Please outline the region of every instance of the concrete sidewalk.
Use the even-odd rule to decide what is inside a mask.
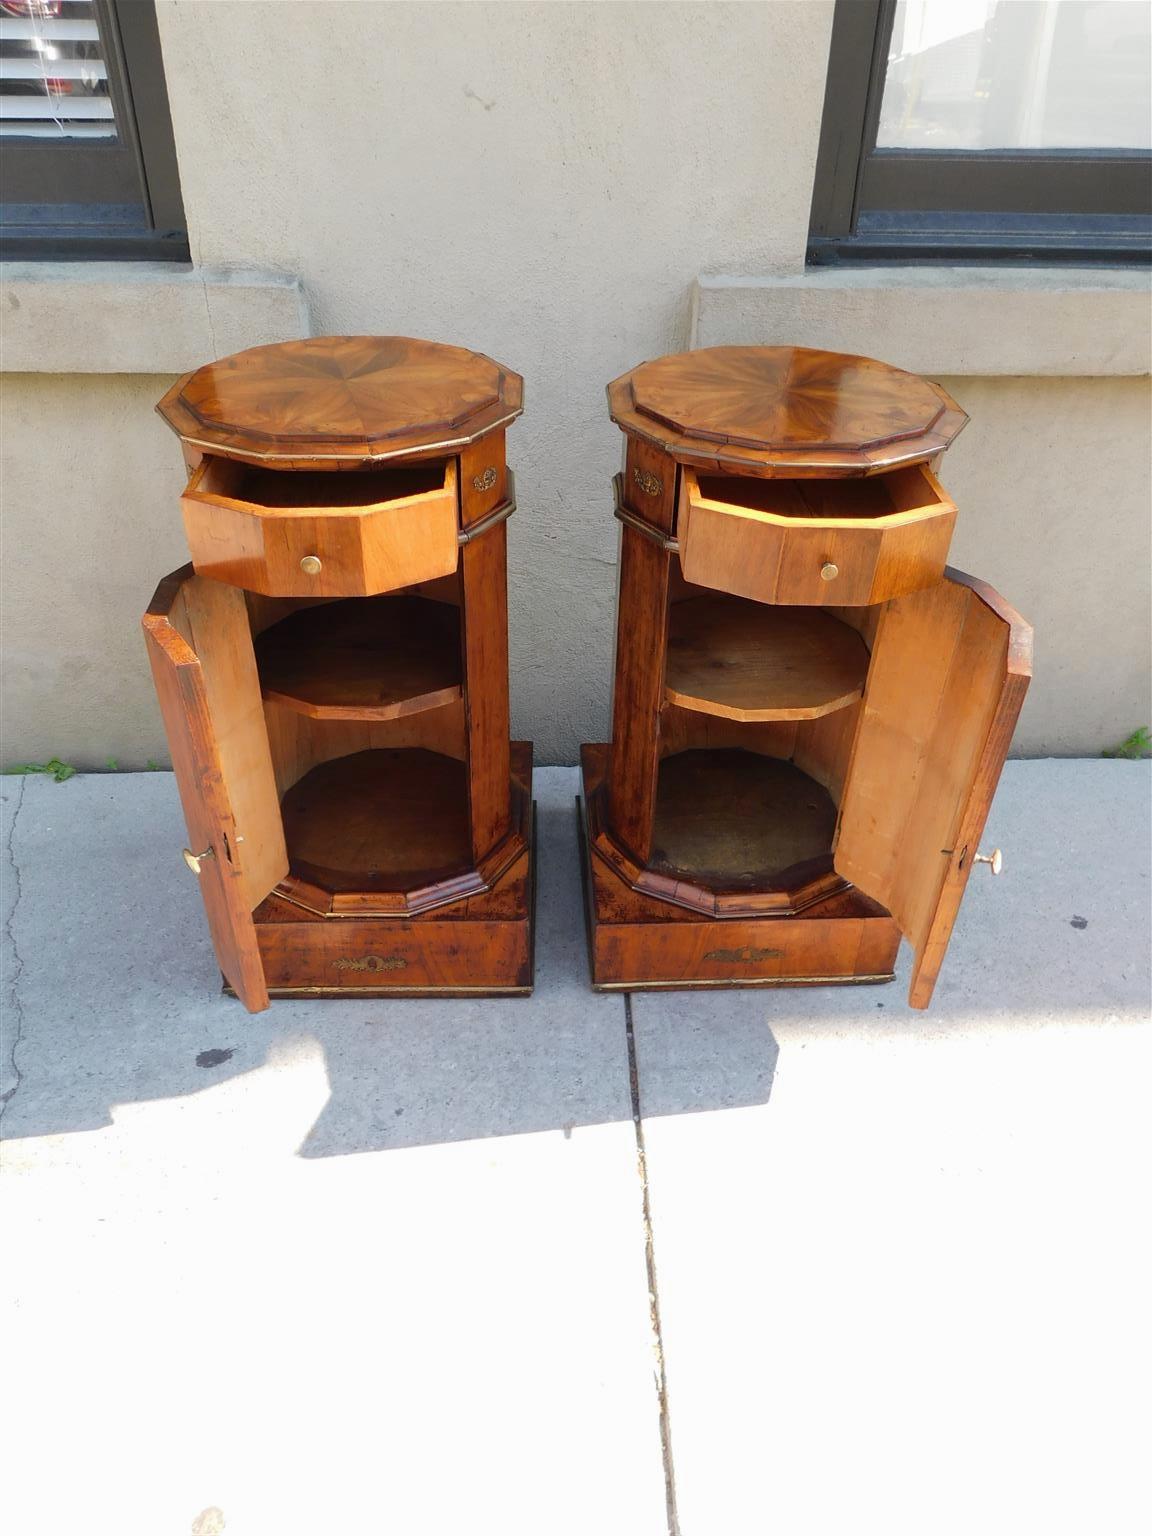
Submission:
[[[907,962],[891,987],[599,997],[588,990],[570,769],[538,770],[541,839],[537,993],[529,1000],[284,1002],[255,1017],[222,995],[194,884],[177,857],[185,832],[169,774],[0,781],[10,870],[6,870],[5,1165],[4,1524],[11,1536],[550,1536],[846,1536],[1064,1536],[1147,1530],[1147,1189],[1149,764],[1049,761],[1009,763],[985,840],[1005,847],[1006,875],[973,878],[931,1012],[906,1008]]]

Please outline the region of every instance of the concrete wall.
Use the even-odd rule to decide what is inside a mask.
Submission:
[[[4,380],[2,597],[4,689],[3,765],[61,757],[78,765],[102,767],[113,757],[125,768],[168,761],[138,622],[159,576],[187,562],[178,498],[184,477],[175,440],[151,410],[166,380],[160,376],[15,374]]]
[[[1014,752],[1027,755],[1095,755],[1149,721],[1149,615],[1152,610],[1152,527],[1148,438],[1151,398],[1146,378],[972,378],[941,378],[972,418],[947,455],[941,475],[960,508],[950,563],[990,582],[1033,624],[1035,631],[1034,677],[1016,734]]]
[[[194,263],[201,268],[257,268],[301,279],[315,332],[403,332],[487,350],[527,376],[527,412],[509,436],[521,507],[510,525],[514,729],[535,739],[540,761],[572,761],[580,740],[603,738],[608,722],[616,548],[609,482],[621,443],[605,412],[604,383],[630,365],[693,341],[695,279],[702,273],[801,274],[832,10],[823,0],[760,4],[492,4],[160,3],[158,11]],[[7,603],[6,761],[58,753],[84,765],[167,757],[136,625],[157,577],[183,560],[177,446],[151,412],[172,366],[165,354],[150,375],[20,376],[11,387],[4,492],[12,587]],[[949,384],[978,421],[957,444],[946,478],[963,506],[955,559],[995,582],[1042,626],[1040,675],[1018,751],[1094,752],[1142,721],[1146,610],[1140,499],[1149,483],[1137,381],[963,380]],[[1100,525],[1103,482],[1110,528],[1123,505],[1124,548],[1080,532],[1087,507]],[[106,367],[140,369],[139,348],[115,355]],[[283,315],[260,338],[295,333]],[[60,324],[49,298],[40,325]]]

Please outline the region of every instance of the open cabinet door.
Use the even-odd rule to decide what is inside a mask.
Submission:
[[[288,873],[288,860],[244,595],[240,590],[195,574],[190,564],[162,581],[142,622],[193,854],[211,853],[201,861],[199,880],[217,960],[224,975],[250,1012],[268,1008],[269,998],[251,912]]]
[[[880,619],[864,696],[862,715],[841,805],[835,868],[863,892],[886,905],[915,951],[909,1003],[923,1009],[930,1000],[1031,674],[1032,629],[987,585],[950,568],[937,585],[887,603]]]

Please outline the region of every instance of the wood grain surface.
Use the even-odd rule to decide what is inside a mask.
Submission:
[[[634,889],[595,853],[586,820],[580,834],[593,986],[612,990],[819,985],[890,980],[900,932],[885,909],[858,890],[841,888],[818,899],[801,912],[783,916],[735,917],[719,919]],[[608,747],[591,743],[582,749],[585,806],[600,796]]]
[[[334,891],[398,891],[436,884],[467,872],[472,863],[468,829],[467,775],[464,765],[455,759],[423,749],[374,749],[335,759],[312,769],[285,794],[281,808],[288,853],[294,873]]]
[[[462,698],[462,664],[459,608],[409,595],[346,600],[305,608],[281,620],[257,638],[256,653],[263,696],[317,719],[390,720],[442,707]]]
[[[664,696],[671,703],[701,712],[746,722],[813,719],[849,705],[861,696],[868,667],[868,649],[857,632],[820,609],[774,606],[721,595],[684,600],[671,606]]]
[[[452,452],[510,423],[522,410],[523,390],[521,377],[480,353],[406,337],[328,336],[255,347],[211,363],[181,378],[156,407],[172,428],[189,444],[231,457],[301,468],[339,469],[416,453]]]
[[[729,346],[670,355],[639,365],[607,387],[612,417],[627,433],[656,445],[682,463],[728,465],[737,471],[842,476],[869,474],[904,463],[929,459],[946,448],[968,419],[940,386],[873,359],[798,347],[753,347]]]
[[[189,565],[161,582],[142,621],[192,852],[211,854],[201,862],[199,885],[219,966],[251,1012],[269,1006],[252,919],[253,909],[289,869],[243,593],[196,576]]]
[[[669,555],[646,536],[624,524],[620,539],[620,569],[616,625],[616,661],[613,702],[613,736],[605,808],[614,836],[643,864],[650,852],[659,746],[660,714],[664,698],[664,672],[667,637]]]
[[[765,889],[791,866],[830,855],[837,811],[827,791],[790,763],[746,751],[727,749],[696,749],[661,759],[650,868],[676,880],[687,880],[718,890],[732,891]]]
[[[835,864],[839,872],[889,907],[916,952],[909,1001],[918,1008],[929,1002],[1031,673],[1032,630],[991,588],[959,572],[951,570],[938,586],[888,604],[880,623],[858,731],[843,794]]]
[[[285,597],[366,596],[442,577],[456,570],[458,559],[457,470],[455,460],[379,471],[324,475],[259,468],[206,454],[192,475],[181,500],[186,534],[197,571],[263,595]],[[331,487],[331,501],[319,502],[326,486]]]
[[[943,572],[955,519],[955,507],[929,469],[912,466],[864,481],[807,481],[698,476],[692,468],[683,468],[678,533],[684,574],[691,582],[764,602],[852,606],[875,604],[936,583]]]

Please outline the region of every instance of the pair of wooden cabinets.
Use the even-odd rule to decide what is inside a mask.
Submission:
[[[605,988],[888,980],[901,932],[916,948],[911,1002],[927,1004],[1027,683],[1030,631],[990,590],[944,567],[956,510],[933,473],[940,454],[967,418],[938,387],[873,361],[790,348],[722,348],[647,363],[609,386],[610,408],[628,443],[615,498],[622,534],[612,743],[584,747],[583,849],[593,984]],[[505,523],[515,504],[503,433],[522,408],[521,379],[476,353],[397,338],[321,338],[242,352],[179,380],[159,408],[182,438],[190,478],[181,504],[194,564],[161,583],[144,623],[205,906],[225,982],[254,1010],[276,995],[523,993],[532,987],[533,842],[530,743],[509,741]]]

